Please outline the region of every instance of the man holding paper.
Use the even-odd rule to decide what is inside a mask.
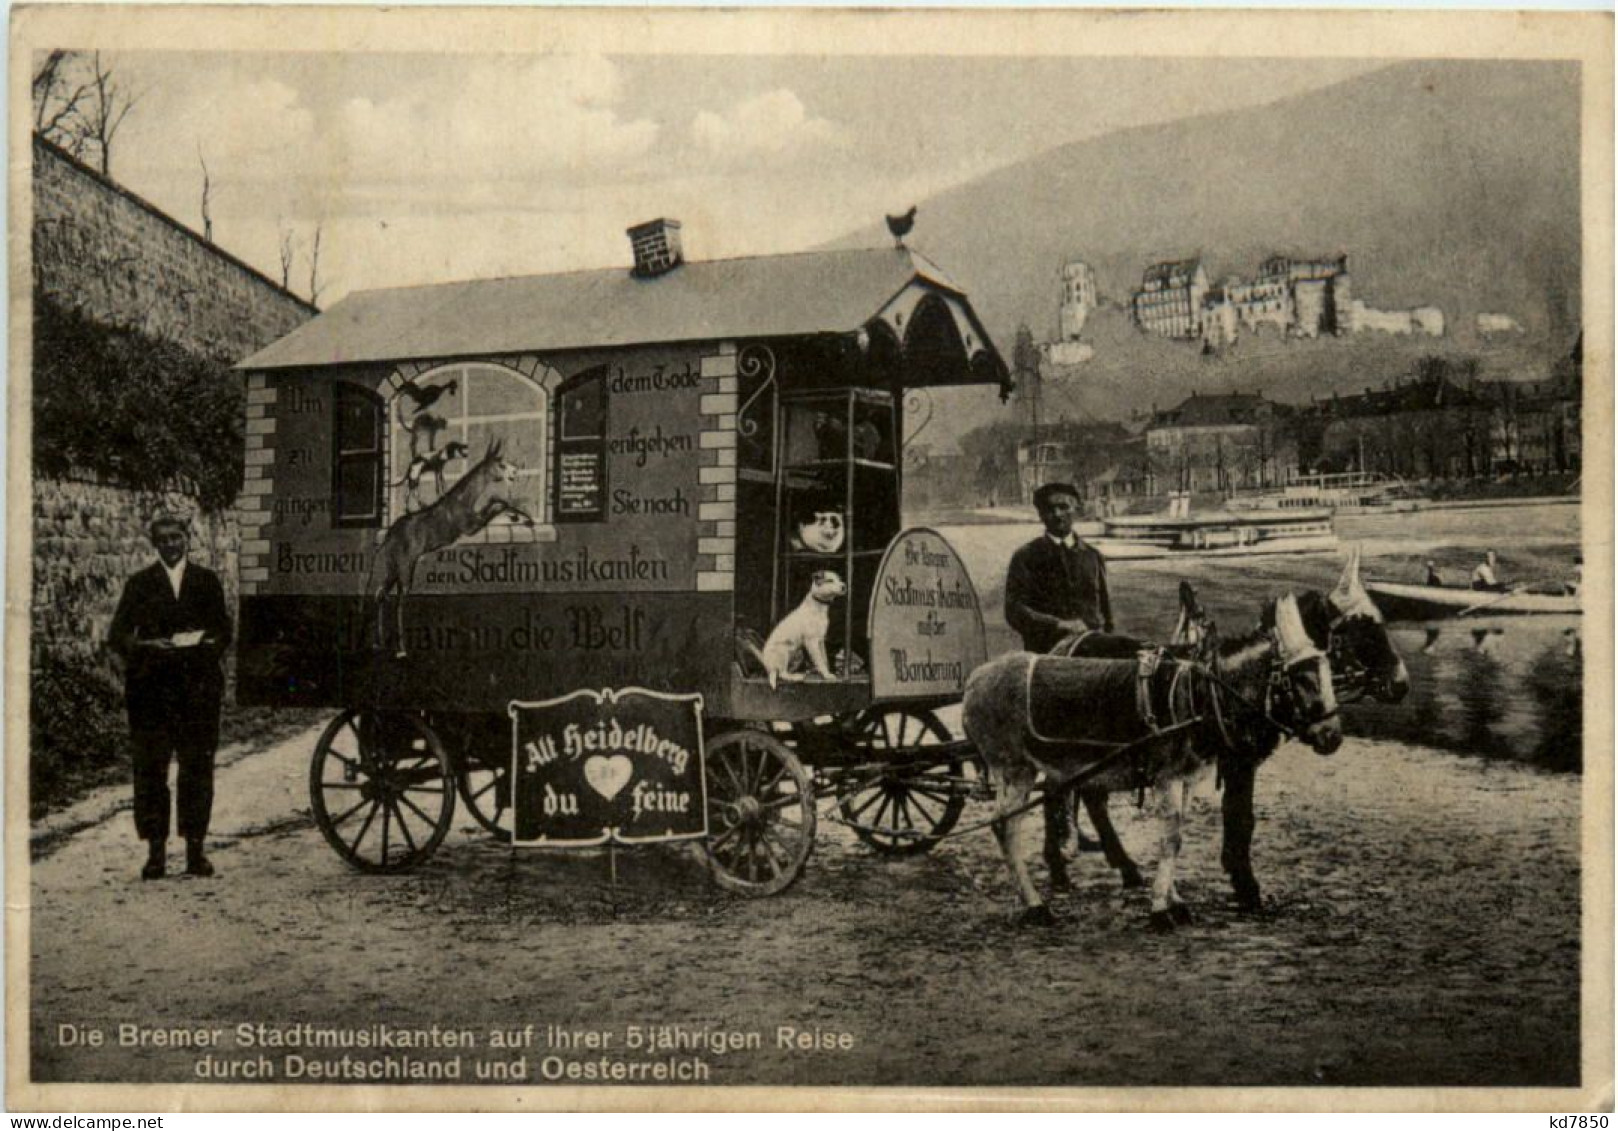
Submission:
[[[188,560],[188,520],[172,514],[161,514],[150,523],[149,535],[160,560],[128,578],[109,631],[109,644],[125,661],[126,704],[133,741],[134,816],[138,835],[149,843],[149,856],[141,874],[147,881],[164,876],[170,820],[169,761],[177,760],[177,826],[187,845],[187,874],[206,877],[215,873],[204,852],[213,796],[213,761],[217,743],[224,681],[222,659],[233,635],[221,582],[215,573]]]

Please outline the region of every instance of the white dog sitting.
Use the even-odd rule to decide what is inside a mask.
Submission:
[[[828,605],[847,592],[846,586],[835,571],[823,570],[814,573],[809,593],[800,605],[778,623],[770,633],[758,658],[768,674],[772,689],[777,688],[779,680],[800,681],[806,677],[791,670],[800,655],[806,654],[822,679],[831,680],[835,678],[828,659],[826,641],[829,624]]]

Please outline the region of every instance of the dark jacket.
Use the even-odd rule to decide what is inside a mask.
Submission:
[[[1111,633],[1113,624],[1104,560],[1098,552],[1080,540],[1070,550],[1043,534],[1015,551],[1011,561],[1006,584],[1005,618],[1009,626],[1019,633],[1027,650],[1044,654],[1065,634],[1056,624],[1058,620],[1081,619],[1089,628]]]
[[[216,725],[223,692],[222,659],[232,639],[232,625],[220,580],[215,573],[188,560],[177,599],[161,561],[136,573],[127,580],[109,632],[109,645],[126,661],[126,703],[132,729],[162,729],[174,724],[203,723]],[[207,634],[202,645],[167,651],[135,647],[137,641],[171,637],[178,633],[200,630]]]

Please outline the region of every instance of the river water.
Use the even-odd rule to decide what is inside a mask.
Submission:
[[[1421,582],[1426,560],[1433,560],[1450,585],[1463,585],[1487,548],[1498,551],[1498,575],[1503,582],[1554,582],[1569,577],[1580,543],[1577,505],[1548,505],[1446,510],[1337,519],[1342,553],[1111,563],[1108,572],[1118,630],[1153,640],[1167,639],[1175,624],[1177,584],[1183,578],[1195,585],[1203,603],[1227,634],[1251,627],[1263,602],[1285,591],[1329,590],[1338,578],[1351,545],[1361,546],[1365,578]],[[1582,629],[1579,616],[1479,617],[1444,623],[1390,625],[1392,637],[1409,670],[1413,690],[1397,707],[1365,702],[1345,705],[1345,723],[1350,733],[1448,749],[1487,758],[1508,758],[1571,771],[1582,767]],[[1002,524],[942,528],[964,559],[984,606],[991,655],[1018,646],[1002,617],[1005,572],[1012,550],[1038,532],[1034,525]]]

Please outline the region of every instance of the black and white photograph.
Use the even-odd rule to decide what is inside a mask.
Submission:
[[[32,6],[12,9],[6,831],[7,1107],[14,1111],[955,1107],[1333,1110],[1612,1110],[1612,14]]]

